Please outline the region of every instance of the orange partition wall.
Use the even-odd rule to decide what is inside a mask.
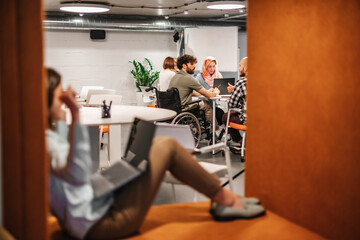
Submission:
[[[42,20],[43,13],[41,0],[18,0],[14,1],[0,1],[0,78],[1,116],[2,171],[0,175],[2,182],[2,224],[17,240],[40,240],[47,239],[47,218],[49,210],[48,201],[48,162],[45,150],[46,109],[45,84],[43,61],[43,35]]]
[[[289,0],[248,0],[248,50],[249,64],[248,89],[248,122],[246,158],[246,177],[245,184],[246,194],[259,197],[268,209],[325,237],[336,239],[360,239],[359,217],[360,213],[360,45],[360,0],[307,1]]]

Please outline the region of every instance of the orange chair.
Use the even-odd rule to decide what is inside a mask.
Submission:
[[[240,110],[236,108],[230,108],[228,111],[227,121],[225,126],[225,144],[227,143],[228,129],[229,127],[239,130],[242,137],[241,151],[241,155],[242,159],[244,159],[245,141],[245,139],[247,127],[246,125],[239,124],[231,122],[229,122],[231,112],[240,112]]]
[[[109,131],[109,125],[100,125],[99,127],[99,131],[101,131],[103,133],[108,133]]]

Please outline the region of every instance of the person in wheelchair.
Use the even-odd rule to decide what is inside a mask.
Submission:
[[[208,98],[215,97],[220,93],[219,89],[215,88],[211,88],[207,91],[193,76],[197,61],[197,57],[186,54],[178,58],[177,62],[177,66],[180,71],[172,78],[169,85],[169,89],[172,88],[177,88],[179,92],[181,103],[181,105],[185,105],[192,101],[192,96],[202,96]],[[208,101],[201,101],[198,103],[190,104],[181,110],[186,111],[190,110],[199,106],[200,110],[203,110],[205,113],[206,120],[212,124],[212,108]]]

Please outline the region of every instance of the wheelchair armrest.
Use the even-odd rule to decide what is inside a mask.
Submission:
[[[194,100],[196,101],[191,101],[181,106],[183,108],[184,108],[189,105],[192,104],[201,102],[201,100]]]

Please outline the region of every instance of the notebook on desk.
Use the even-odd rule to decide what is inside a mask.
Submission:
[[[229,94],[227,90],[228,84],[229,83],[234,86],[235,84],[235,78],[215,78],[214,81],[214,88],[218,88],[220,91],[220,96],[229,96],[232,94]]]
[[[156,127],[156,125],[150,122],[144,121],[139,119],[135,119],[130,132],[126,148],[122,160],[115,163],[110,167],[100,172],[94,173],[91,178],[91,182],[94,192],[94,197],[99,197],[125,185],[141,175],[147,168],[149,163],[148,161],[148,157]]]

